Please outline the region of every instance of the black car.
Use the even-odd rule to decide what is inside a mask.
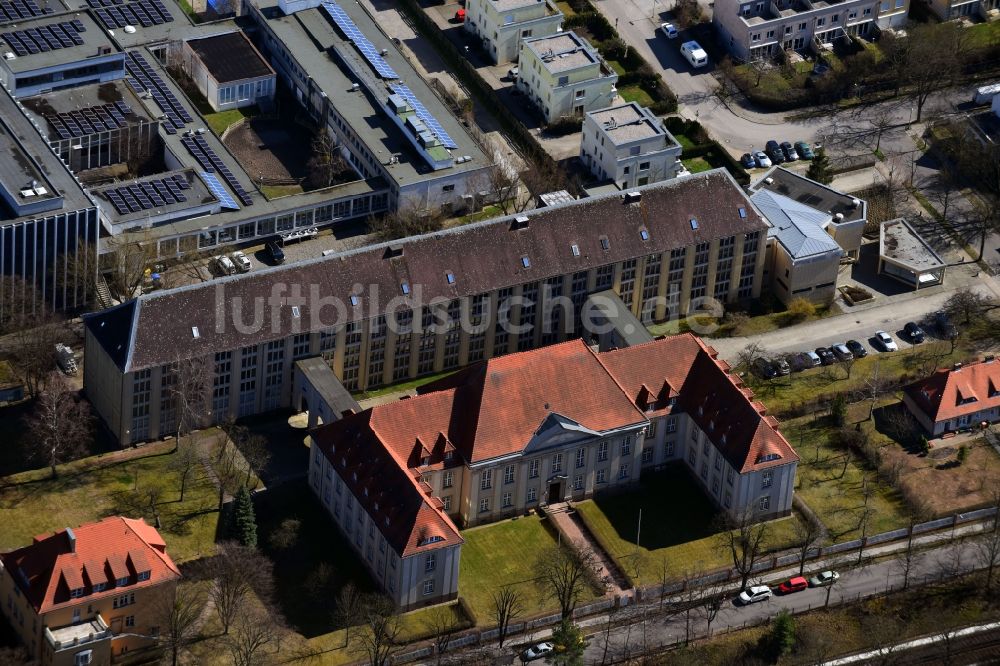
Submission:
[[[822,365],[831,365],[836,362],[836,357],[830,349],[825,347],[820,347],[815,349],[815,352],[819,357],[821,361]]]
[[[756,161],[750,153],[746,153],[741,156],[741,163],[744,168],[754,168],[757,166]]]
[[[789,162],[798,160],[799,156],[793,146],[790,142],[785,141],[780,144],[780,147],[787,161]]]
[[[784,153],[777,141],[773,140],[766,142],[765,151],[775,165],[780,164],[786,161]]]
[[[282,248],[276,240],[267,241],[266,250],[273,264],[279,264],[283,263],[285,259],[285,255]]]
[[[756,358],[753,364],[753,370],[758,376],[764,379],[771,379],[777,376],[778,371],[774,364],[763,358]]]
[[[924,333],[920,327],[914,322],[907,322],[904,327],[904,332],[911,342],[912,343],[920,343],[924,341]]]
[[[935,323],[942,336],[946,339],[953,339],[958,336],[958,332],[947,313],[943,312],[937,312],[935,315]]]
[[[862,358],[867,356],[868,352],[864,345],[858,341],[852,339],[845,343],[847,347],[856,358]]]

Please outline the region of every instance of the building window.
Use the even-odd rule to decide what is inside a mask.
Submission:
[[[770,496],[765,496],[760,498],[759,503],[759,510],[763,512],[769,510],[770,506]]]
[[[445,471],[443,475],[442,486],[444,488],[448,488],[452,487],[453,483],[453,471]]]
[[[694,467],[696,462],[696,450],[693,446],[689,448],[688,463],[689,461],[690,466]]]
[[[510,484],[514,482],[515,466],[513,465],[509,465],[505,467],[504,474],[504,485]]]
[[[735,474],[733,468],[729,468],[727,471],[727,481],[728,485],[733,486]]]
[[[621,464],[619,468],[618,479],[621,480],[628,478],[629,474],[629,466],[626,464]]]
[[[89,666],[92,662],[92,650],[85,650],[74,655],[74,666]]]
[[[442,498],[443,509],[446,513],[451,510],[452,496],[446,496]]]
[[[598,462],[602,462],[607,461],[608,457],[608,442],[600,442],[598,449]]]
[[[666,419],[666,433],[672,433],[676,432],[677,426],[677,416],[671,416]]]
[[[553,455],[552,462],[552,473],[561,472],[562,466],[562,453],[557,453]]]
[[[436,553],[428,553],[425,559],[425,573],[433,572],[436,568]]]
[[[626,456],[630,455],[631,449],[631,436],[626,436],[621,444],[621,455]]]
[[[583,468],[586,463],[586,449],[581,448],[577,450],[576,455],[576,468]]]
[[[643,464],[647,464],[652,462],[653,458],[654,451],[652,447],[643,447],[642,453],[641,460]]]
[[[481,474],[481,490],[491,489],[492,485],[492,470],[484,470]]]
[[[574,490],[583,490],[583,475],[575,475],[573,486]]]
[[[527,491],[527,502],[530,503],[537,501],[537,488],[531,486]]]
[[[726,491],[724,499],[724,504],[727,509],[731,506],[731,493],[730,491]]]
[[[539,461],[536,459],[529,462],[529,478],[537,478],[539,475]]]
[[[480,512],[488,512],[490,509],[490,503],[489,498],[482,498],[480,501]]]
[[[512,506],[512,492],[504,492],[502,496],[502,505],[505,509]]]
[[[600,484],[606,482],[606,470],[602,469],[597,471],[596,482]]]
[[[434,580],[433,579],[424,581],[423,586],[423,595],[426,596],[431,595],[434,591]]]
[[[674,441],[668,441],[664,443],[664,458],[671,458],[674,454]]]
[[[767,488],[771,487],[773,480],[773,472],[769,470],[762,472],[762,488]]]

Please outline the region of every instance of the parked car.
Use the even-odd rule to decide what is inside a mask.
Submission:
[[[771,598],[773,593],[769,587],[764,585],[752,586],[739,594],[739,601],[745,605],[767,600]]]
[[[697,42],[692,40],[682,44],[680,51],[683,57],[685,57],[691,65],[696,68],[708,65],[708,58],[707,54]]]
[[[884,331],[876,331],[875,337],[882,349],[887,352],[898,351],[898,347],[890,334]]]
[[[766,154],[770,157],[773,164],[782,164],[785,160],[784,154],[778,142],[774,140],[771,140],[766,143],[765,150]]]
[[[822,359],[817,353],[810,351],[802,353],[808,361],[807,367],[817,367],[822,365]]]
[[[844,361],[851,360],[855,357],[845,343],[838,343],[831,346],[830,349],[838,361]]]
[[[833,353],[829,348],[823,347],[818,347],[815,351],[816,355],[820,358],[822,365],[829,365],[833,364],[837,360]]]
[[[799,372],[811,366],[811,362],[809,362],[807,357],[802,354],[795,354],[787,355],[786,360],[792,372]]]
[[[528,662],[544,658],[554,651],[554,644],[551,642],[540,642],[529,647],[522,652],[520,656],[523,662]]]
[[[235,264],[226,255],[220,255],[213,257],[212,261],[216,271],[220,275],[234,275],[237,271]]]
[[[787,161],[795,161],[799,159],[799,155],[797,153],[795,149],[790,142],[786,141],[780,144],[780,147]]]
[[[516,81],[519,75],[519,66],[513,66],[508,69],[507,78],[512,81]]]
[[[766,153],[762,151],[755,151],[753,155],[755,159],[757,166],[763,168],[772,167],[772,162]]]
[[[801,591],[808,587],[808,582],[803,576],[796,576],[780,584],[777,589],[780,594],[789,594]]]
[[[946,339],[952,339],[958,336],[958,331],[952,322],[948,314],[940,310],[939,312],[935,313],[935,323],[941,335]]]
[[[742,166],[747,169],[754,168],[757,166],[754,156],[749,153],[744,153],[741,157],[740,161]]]
[[[811,587],[820,587],[830,585],[836,582],[840,576],[838,572],[830,570],[826,570],[808,580]]]
[[[800,158],[804,160],[811,160],[816,156],[809,144],[803,141],[799,141],[794,144]]]
[[[868,351],[861,342],[852,339],[846,342],[846,346],[856,358],[862,358],[868,355]]]
[[[783,358],[780,358],[773,361],[773,365],[776,371],[779,376],[786,376],[790,374],[791,370],[789,363]]]
[[[778,375],[777,369],[771,362],[763,358],[756,358],[753,363],[753,371],[760,377],[766,379],[771,379]]]
[[[282,248],[276,240],[267,241],[266,250],[272,262],[276,264],[280,264],[284,262],[285,256]]]
[[[243,251],[238,250],[231,253],[230,257],[233,263],[239,272],[244,273],[251,271],[252,265],[250,260]]]
[[[679,33],[676,27],[672,23],[666,22],[661,24],[660,29],[664,36],[665,36],[669,39],[675,39]]]
[[[907,322],[904,327],[904,332],[912,343],[922,343],[924,340],[924,333],[920,327],[914,322]]]

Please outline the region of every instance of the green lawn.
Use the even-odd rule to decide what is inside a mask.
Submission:
[[[692,173],[707,171],[713,168],[703,157],[696,157],[694,158],[682,160],[683,165]]]
[[[713,524],[718,513],[680,462],[661,472],[643,475],[640,488],[626,493],[602,495],[575,505],[588,528],[625,573],[641,586],[655,584],[660,581],[662,562],[666,562],[670,579],[732,565],[729,552],[721,548]],[[797,517],[793,516],[770,522],[767,544],[769,550],[784,549],[792,543]],[[640,508],[642,513],[639,548],[635,544]],[[638,560],[638,577],[635,569]]]
[[[557,543],[556,537],[537,515],[531,515],[488,525],[471,528],[462,532],[465,542],[462,548],[460,567],[459,592],[473,611],[480,626],[492,625],[490,609],[492,594],[504,585],[513,585],[522,593],[526,615],[535,615],[545,610],[557,609],[558,605],[544,596],[544,590],[536,578],[534,565],[537,554]],[[596,597],[592,591],[586,590],[582,604]]]
[[[620,87],[618,90],[619,95],[627,102],[638,102],[640,105],[649,107],[653,105],[654,101],[650,95],[637,84]]]
[[[563,14],[565,18],[569,18],[576,15],[576,12],[569,3],[564,0],[556,1],[556,5]]]
[[[990,22],[973,25],[963,31],[968,43],[971,48],[980,49],[988,48],[1000,42],[1000,25],[996,22]]]
[[[684,151],[694,148],[696,145],[694,141],[689,137],[684,134],[678,133],[673,136],[681,146]]]
[[[782,432],[800,455],[795,493],[813,510],[829,531],[832,543],[859,538],[861,530],[860,517],[864,508],[864,478],[872,491],[868,505],[872,512],[867,531],[869,535],[902,527],[907,524],[907,506],[898,491],[888,483],[878,483],[875,472],[867,468],[865,462],[855,456],[844,470],[844,450],[830,443],[830,436],[835,430],[824,417],[815,421],[811,415],[782,422]],[[867,416],[865,405],[859,404],[852,409],[855,419]]]
[[[929,342],[919,346],[891,353],[870,354],[864,358],[854,361],[849,378],[843,364],[810,369],[768,381],[759,379],[749,372],[746,376],[747,381],[770,412],[779,415],[794,405],[815,400],[832,398],[834,394],[862,390],[878,366],[879,376],[886,379],[901,377],[913,379],[926,375],[936,367],[945,367],[956,361],[967,359],[973,352],[957,345],[954,352],[949,353],[950,343]]]
[[[501,216],[504,212],[499,206],[491,204],[485,206],[480,210],[458,218],[456,222],[446,226],[459,226],[482,221]]]
[[[426,384],[436,381],[453,373],[455,371],[447,371],[393,384],[379,388],[355,393],[354,396],[358,401],[362,400],[374,398],[393,393],[414,390]]]
[[[131,459],[114,461],[122,452],[92,457],[61,466],[57,479],[50,479],[46,468],[0,478],[0,552],[29,544],[33,536],[119,514],[134,518],[145,518],[148,523],[154,524],[154,517],[148,506],[149,492],[159,493],[158,508],[161,521],[160,531],[167,543],[168,552],[175,561],[186,561],[213,553],[218,518],[216,487],[200,465],[196,468],[186,490],[184,501],[180,502],[178,475],[170,466],[174,458],[172,442],[163,442],[125,453],[135,455]]]
[[[224,131],[230,126],[243,118],[252,116],[259,112],[256,106],[234,109],[209,114],[205,115],[206,120],[213,132],[221,136]]]
[[[623,65],[619,61],[615,60],[607,60],[609,65],[618,75],[620,77],[625,75],[626,71]]]
[[[294,184],[296,185],[264,185],[260,188],[265,197],[269,199],[269,200],[291,195],[299,194],[304,191],[301,185]]]

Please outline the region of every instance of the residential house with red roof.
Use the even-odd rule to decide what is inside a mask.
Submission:
[[[751,506],[763,519],[790,513],[798,457],[780,432],[778,424],[713,349],[692,334],[686,334],[609,352],[598,353],[578,339],[535,350],[493,358],[421,387],[418,396],[371,408],[315,430],[308,477],[311,487],[381,587],[405,610],[455,597],[458,592],[458,570],[462,538],[457,525],[470,526],[516,516],[541,505],[581,499],[636,483],[643,471],[682,461],[716,506],[733,515]]]
[[[166,544],[156,529],[139,520],[117,516],[35,537],[32,544],[0,555],[0,601],[2,612],[28,650],[29,655],[44,666],[79,666],[105,664],[156,644],[162,600],[172,594],[181,575],[178,568],[166,552]]]
[[[903,388],[903,402],[928,433],[937,436],[981,423],[995,423],[1000,421],[1000,365],[993,356],[987,356],[983,361],[966,365],[956,364],[951,368],[940,369],[927,378],[912,383]]]

